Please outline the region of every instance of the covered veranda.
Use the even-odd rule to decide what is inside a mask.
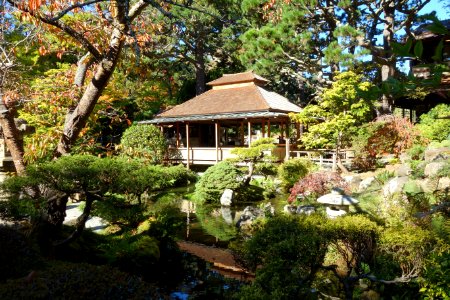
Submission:
[[[140,122],[142,124],[154,124],[160,127],[169,142],[170,155],[168,159],[174,162],[182,162],[188,166],[198,164],[211,165],[228,158],[232,158],[231,150],[236,147],[249,147],[252,142],[263,137],[273,137],[276,147],[272,154],[280,160],[289,157],[289,153],[300,136],[300,125],[291,123],[288,113],[299,112],[301,108],[279,95],[261,88],[269,81],[251,72],[241,73],[226,75],[209,83],[212,89],[184,103],[174,107],[158,115],[154,119]]]
[[[228,158],[232,158],[231,150],[236,147],[249,147],[252,142],[263,137],[272,137],[276,146],[272,154],[281,161],[288,157],[291,150],[295,150],[297,138],[287,138],[293,133],[298,136],[300,132],[299,124],[292,124],[287,114],[278,112],[255,112],[251,113],[241,113],[194,116],[174,118],[162,118],[143,122],[159,126],[169,142],[169,155],[168,159],[174,162],[182,162],[188,166],[196,164],[211,165]]]

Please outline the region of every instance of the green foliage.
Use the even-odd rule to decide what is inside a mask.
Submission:
[[[127,129],[124,133],[121,140],[121,144],[123,148],[123,152],[128,156],[134,157],[143,158],[155,164],[163,162],[167,149],[166,140],[158,127],[151,125],[143,124],[141,125],[134,125]]]
[[[162,297],[156,288],[144,282],[138,277],[127,274],[107,266],[97,266],[81,263],[72,263],[53,261],[46,269],[35,272],[28,282],[24,282],[24,279],[12,280],[0,285],[0,298],[5,299],[114,299],[156,299]]]
[[[417,276],[422,274],[425,265],[425,261],[427,256],[433,248],[435,242],[433,236],[430,232],[419,227],[406,226],[401,228],[388,228],[381,233],[379,244],[379,249],[383,255],[386,255],[392,258],[393,262],[400,268],[402,275],[405,278]]]
[[[181,164],[176,166],[171,166],[165,169],[165,175],[169,178],[172,183],[172,186],[178,187],[179,186],[183,186],[196,182],[197,178],[197,174],[196,173],[192,171],[187,169],[184,165]]]
[[[444,140],[449,139],[450,135],[450,119],[443,118],[450,115],[450,104],[439,104],[429,111],[428,113],[421,115],[419,124],[417,126],[420,131],[424,137],[430,140],[436,141],[440,142]]]
[[[255,165],[255,174],[260,174],[266,177],[270,176],[274,176],[277,175],[277,167],[274,163],[270,162],[260,162]]]
[[[419,178],[424,178],[425,176],[424,172],[426,164],[423,160],[413,160],[409,161],[409,163],[410,166],[412,171],[411,174],[412,178],[416,179]]]
[[[291,114],[291,118],[297,122],[305,124],[309,124],[307,133],[302,136],[302,141],[307,149],[313,148],[329,148],[344,147],[349,144],[349,140],[358,127],[372,117],[376,98],[374,87],[371,83],[363,80],[363,76],[357,74],[351,71],[340,73],[336,76],[331,88],[325,90],[322,94],[320,102],[315,105],[311,104],[307,106],[298,114]]]
[[[250,147],[245,148],[241,147],[231,149],[233,150],[230,152],[238,157],[234,160],[241,162],[251,162],[255,163],[258,161],[264,161],[264,152],[273,150],[276,147],[272,138],[261,138],[251,143]]]
[[[186,226],[184,214],[180,211],[179,207],[171,203],[165,203],[161,205],[157,205],[153,206],[150,210],[149,228],[148,228],[147,232],[150,236],[155,237],[159,240],[167,240],[176,237],[181,230],[185,229]]]
[[[42,265],[43,261],[38,252],[22,233],[10,227],[4,225],[0,225],[0,283],[9,279],[23,277],[29,274],[33,270]],[[4,297],[0,297],[5,299]]]
[[[308,160],[302,159],[291,159],[284,162],[278,167],[278,176],[282,183],[283,188],[287,191],[300,179],[304,177],[314,168],[314,164]]]
[[[111,224],[120,224],[121,226],[134,227],[139,223],[145,219],[144,212],[146,211],[144,205],[136,203],[131,203],[127,201],[125,197],[117,194],[111,194],[105,197],[104,197],[103,201],[96,201],[93,205],[91,214],[99,217]]]
[[[271,219],[249,240],[242,247],[240,257],[251,270],[256,270],[256,278],[252,284],[243,288],[239,298],[252,299],[297,299],[309,295],[311,282],[318,269],[315,267],[322,263],[327,249],[327,236],[319,229],[326,220],[318,216],[301,218],[284,216],[280,216]]]
[[[416,144],[409,149],[408,149],[407,153],[410,155],[412,160],[423,160],[424,158],[424,153],[426,149],[426,148],[424,145]]]
[[[431,141],[427,148],[430,149],[435,149],[439,148],[450,147],[450,139],[447,139],[440,142],[435,141]]]
[[[391,179],[395,177],[395,173],[392,171],[384,170],[376,174],[375,179],[380,185],[381,186],[385,184]]]
[[[159,260],[160,256],[159,242],[153,237],[142,235],[131,236],[127,235],[114,237],[107,243],[101,245],[101,248],[104,252],[104,256],[110,265],[118,268],[122,271],[128,272],[134,274],[144,275],[151,271],[157,261]]]
[[[424,299],[450,299],[450,247],[448,243],[442,245],[437,249],[427,258],[423,275],[419,280],[421,287],[420,292]]]
[[[198,203],[203,203],[207,202],[212,203],[218,203],[223,192],[227,188],[235,191],[242,186],[242,172],[229,162],[224,161],[208,168],[196,185],[195,198]]]
[[[263,178],[265,179],[252,179],[251,184],[262,189],[263,190],[262,195],[266,201],[267,200],[273,198],[274,198],[277,192],[277,184],[272,179],[268,178]]]
[[[359,275],[366,273],[368,271],[363,269],[365,265],[373,265],[373,260],[376,249],[376,241],[377,241],[380,229],[377,224],[367,218],[367,217],[359,215],[352,216],[345,216],[330,221],[328,230],[331,232],[331,240],[341,257],[345,263],[345,266],[349,273],[353,270]]]

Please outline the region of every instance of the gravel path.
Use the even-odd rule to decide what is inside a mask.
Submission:
[[[76,220],[82,213],[82,211],[79,207],[79,205],[83,202],[69,202],[67,206],[66,214],[66,218],[65,219],[64,224],[70,225],[75,224]],[[91,216],[88,220],[85,225],[85,228],[96,232],[102,230],[107,227],[107,222],[100,218],[95,216]]]

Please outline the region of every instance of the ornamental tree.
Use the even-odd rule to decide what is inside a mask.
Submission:
[[[82,91],[80,97],[76,99],[76,105],[67,115],[62,134],[54,153],[56,157],[67,154],[82,131],[116,68],[125,47],[129,45],[140,46],[139,42],[151,37],[145,33],[136,37],[137,28],[149,22],[142,17],[143,11],[147,8],[152,7],[161,14],[171,17],[170,6],[187,6],[191,5],[172,1],[152,1],[148,0],[130,1],[107,0],[74,2],[70,1],[50,1],[32,0],[28,1],[16,0],[6,0],[10,5],[33,22],[42,26],[43,30],[59,32],[65,38],[69,38],[86,53],[78,60],[78,69],[74,79],[74,85],[79,87]],[[87,70],[92,70],[92,75],[86,78]]]
[[[338,150],[349,145],[350,138],[357,128],[357,127],[371,119],[374,113],[375,103],[378,90],[369,82],[363,80],[363,76],[351,71],[347,71],[336,76],[331,88],[327,89],[322,93],[321,98],[317,104],[311,104],[307,106],[299,114],[291,114],[291,119],[298,122],[308,125],[308,131],[302,136],[301,140],[307,149],[321,148],[334,149]]]

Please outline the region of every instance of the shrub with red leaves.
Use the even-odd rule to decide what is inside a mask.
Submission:
[[[346,182],[339,174],[335,172],[330,172],[322,171],[312,173],[301,179],[290,189],[290,195],[288,199],[288,203],[292,203],[296,201],[298,196],[306,200],[315,201],[319,197],[330,192],[333,187],[337,187],[343,189],[346,193],[350,192],[350,187]]]

